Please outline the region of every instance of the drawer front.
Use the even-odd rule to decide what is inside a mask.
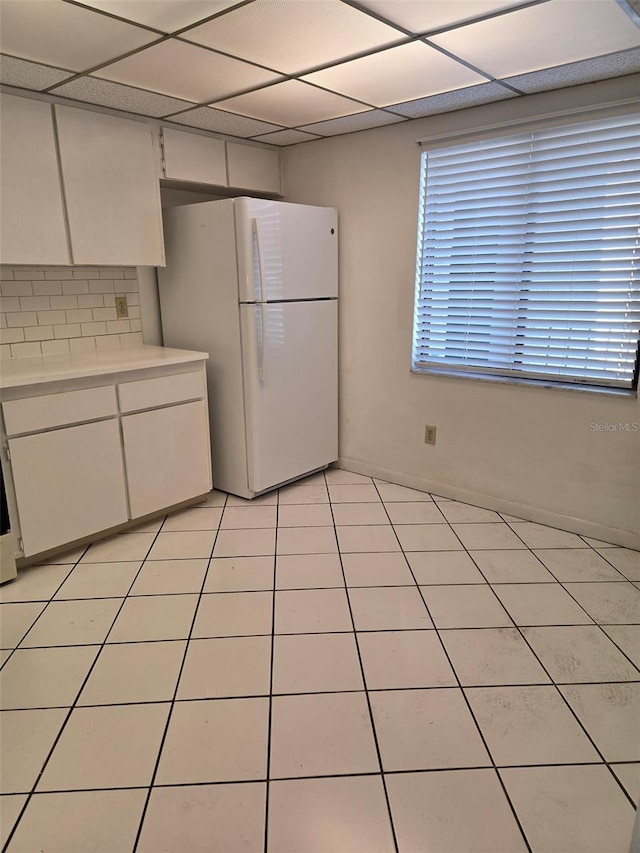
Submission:
[[[118,414],[114,386],[100,387],[40,396],[5,402],[2,405],[7,436],[32,432],[104,418]]]
[[[196,399],[203,399],[205,395],[204,376],[202,371],[191,372],[118,384],[118,393],[121,412],[127,412],[153,408]]]

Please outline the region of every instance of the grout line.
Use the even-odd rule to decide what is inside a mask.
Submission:
[[[276,494],[276,525],[273,561],[273,587],[271,592],[272,598],[271,625],[270,656],[269,689],[267,732],[266,779],[265,796],[264,831],[264,853],[268,851],[269,814],[270,796],[271,760],[273,705],[273,685],[275,642],[275,628],[276,586],[278,531],[277,523],[279,515],[279,501],[280,489]]]

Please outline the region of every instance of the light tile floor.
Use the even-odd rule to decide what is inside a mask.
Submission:
[[[20,573],[18,580],[0,588],[2,734],[1,831],[9,853],[129,853],[235,853],[447,853],[532,851],[536,853],[627,853],[640,789],[640,553],[351,473],[334,469],[250,502],[213,492],[207,502]]]

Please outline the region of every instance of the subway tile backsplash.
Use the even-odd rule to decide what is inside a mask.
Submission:
[[[7,358],[101,349],[115,349],[143,343],[136,269],[132,267],[45,267],[1,266],[0,271],[0,358]],[[126,296],[129,316],[125,319],[116,318],[115,296]]]

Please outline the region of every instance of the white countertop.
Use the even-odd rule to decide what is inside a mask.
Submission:
[[[143,345],[112,350],[96,350],[89,352],[68,353],[7,359],[0,361],[0,388],[14,388],[48,382],[78,378],[200,361],[208,358],[208,353],[154,346]]]

